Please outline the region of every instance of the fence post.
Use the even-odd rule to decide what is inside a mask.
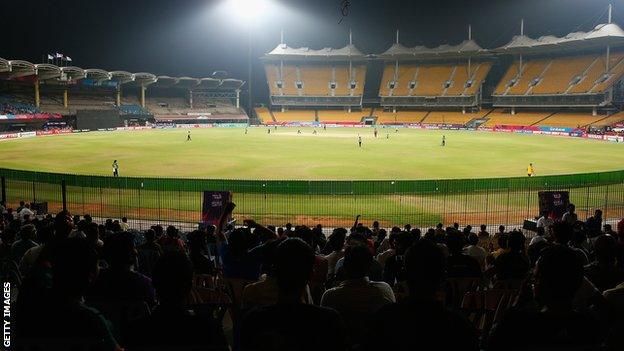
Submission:
[[[63,211],[67,211],[66,192],[66,181],[63,179],[61,182],[62,201],[62,207]]]
[[[6,205],[6,180],[4,176],[2,176],[0,180],[1,193],[1,197],[2,203]]]

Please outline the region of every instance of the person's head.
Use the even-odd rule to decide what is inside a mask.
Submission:
[[[412,228],[410,232],[410,233],[412,236],[414,241],[417,241],[421,239],[421,230],[418,228]]]
[[[65,211],[60,211],[56,216],[54,220],[54,225],[55,237],[60,240],[67,238],[71,232],[73,228],[73,223],[71,217],[69,213]]]
[[[463,247],[464,241],[464,236],[458,233],[454,232],[448,235],[446,239],[446,244],[448,248],[451,255],[461,255]]]
[[[104,257],[112,269],[129,269],[135,262],[137,254],[133,237],[131,234],[123,232],[113,235],[105,241],[104,252]]]
[[[504,225],[500,225],[499,228],[499,233],[505,233],[505,229],[506,229]]]
[[[574,213],[575,211],[575,205],[571,203],[567,206],[567,209],[569,213]]]
[[[347,279],[357,279],[364,278],[368,273],[372,264],[373,258],[372,254],[368,247],[361,245],[353,245],[355,246],[350,246],[345,249],[344,264],[344,272]]]
[[[36,234],[36,230],[35,226],[31,224],[27,224],[27,225],[22,226],[20,230],[20,234],[21,240],[32,240],[34,239]]]
[[[121,220],[123,223],[127,223],[128,221],[127,217],[122,217]]]
[[[284,228],[280,227],[277,228],[277,233],[278,237],[282,237],[284,234]]]
[[[25,202],[24,201],[20,201],[20,203],[19,201],[20,207],[25,207]]]
[[[441,223],[437,223],[436,228],[437,229],[439,230],[443,228],[443,224]]]
[[[454,221],[453,227],[455,230],[459,230],[459,223],[455,222]]]
[[[67,298],[73,299],[80,298],[85,292],[88,287],[98,276],[97,254],[85,239],[75,238],[61,240],[56,248],[52,263],[53,288],[59,294]]]
[[[207,249],[207,238],[204,232],[199,230],[195,230],[187,236],[190,251],[194,253],[202,252]]]
[[[535,270],[534,294],[538,302],[546,306],[556,303],[571,303],[576,292],[581,286],[583,279],[583,266],[582,261],[578,255],[571,249],[562,245],[556,245],[542,250],[541,256],[537,262]]]
[[[152,281],[158,297],[160,304],[164,306],[182,306],[192,287],[192,280],[193,274],[191,262],[184,253],[177,251],[164,253],[158,260],[155,265],[152,274]]]
[[[405,264],[406,278],[409,289],[409,294],[413,296],[420,295],[424,297],[433,298],[439,286],[444,280],[446,273],[446,260],[443,252],[437,245],[430,241],[426,240],[421,240],[409,248],[405,255]]]
[[[152,229],[148,229],[144,234],[144,235],[146,242],[151,243],[155,241],[156,239],[155,231]]]
[[[175,228],[176,227],[171,225],[167,227],[166,231],[166,235],[170,238],[177,238],[179,233],[178,234],[178,230]]]
[[[485,224],[481,224],[480,227],[481,232],[486,232],[487,226]]]
[[[395,247],[397,256],[398,255],[404,255],[407,250],[414,242],[414,238],[410,233],[406,232],[402,232],[400,233],[399,233],[396,239]]]
[[[156,237],[156,238],[160,238],[163,235],[164,231],[163,227],[160,225],[156,225],[151,228],[154,230]]]
[[[89,222],[91,223],[86,224],[84,231],[84,233],[88,241],[93,244],[97,244],[97,243],[99,239],[99,227],[97,223]]]
[[[477,246],[479,241],[479,237],[476,234],[472,233],[468,236],[468,241],[467,239],[468,244],[473,246]]]
[[[375,220],[372,225],[372,226],[374,229],[378,229],[380,225],[379,226],[379,222]]]
[[[606,233],[613,233],[612,226],[611,224],[604,224],[603,227],[603,231]]]
[[[551,231],[554,239],[556,243],[563,245],[567,245],[572,237],[573,230],[572,225],[567,222],[557,222],[551,227]]]
[[[328,244],[332,251],[340,251],[344,248],[346,237],[346,231],[342,230],[334,230],[328,239]]]
[[[596,209],[594,215],[594,217],[598,219],[602,218],[602,214],[603,214],[602,210],[598,209]]]
[[[364,244],[366,243],[366,239],[364,235],[359,233],[351,233],[346,239],[345,246],[350,246]]]
[[[602,264],[608,265],[612,265],[615,263],[617,254],[617,243],[616,239],[612,235],[602,235],[598,236],[595,242],[594,247],[596,257],[596,261]]]
[[[523,251],[526,240],[525,236],[519,231],[513,231],[509,234],[508,239],[508,246],[511,252],[513,252],[517,253]]]
[[[310,246],[300,239],[296,238],[288,238],[279,244],[275,257],[275,269],[278,286],[280,291],[280,295],[287,296],[299,296],[307,284],[313,272],[314,254]]]

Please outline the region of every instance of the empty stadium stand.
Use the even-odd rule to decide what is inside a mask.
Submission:
[[[496,109],[487,115],[488,120],[480,126],[489,127],[493,127],[499,125],[531,126],[543,120],[553,114],[553,112],[518,112],[513,115],[508,110]]]
[[[276,121],[279,122],[297,121],[306,122],[312,122],[316,120],[316,115],[314,110],[288,110],[290,111],[278,112],[273,112],[273,117],[274,115]]]
[[[471,113],[469,112],[463,113],[460,111],[432,111],[428,113],[421,123],[426,124],[444,124],[461,125],[465,125],[472,120],[477,118],[481,118],[486,115],[491,111],[489,110],[480,110],[482,111]]]

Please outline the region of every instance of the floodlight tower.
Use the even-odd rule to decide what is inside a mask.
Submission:
[[[248,97],[248,113],[252,114],[253,107],[252,98],[253,98],[252,91],[252,29],[254,22],[261,18],[266,14],[269,0],[227,0],[232,12],[235,12],[235,16],[244,21],[247,28],[247,69],[248,77],[247,81]]]

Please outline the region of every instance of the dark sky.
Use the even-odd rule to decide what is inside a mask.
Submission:
[[[11,59],[18,58],[40,63],[42,55],[51,52],[61,52],[72,57],[75,65],[85,68],[101,68],[109,70],[145,71],[157,74],[199,76],[209,76],[213,70],[227,70],[233,77],[246,79],[247,34],[245,25],[235,19],[237,14],[216,10],[223,0],[21,0],[3,2],[0,8],[2,36],[0,40],[0,57]],[[317,48],[346,45],[349,27],[353,30],[355,44],[366,53],[380,53],[392,44],[395,29],[401,30],[401,42],[406,45],[424,44],[428,46],[457,43],[465,38],[468,24],[472,24],[474,37],[483,47],[494,47],[505,43],[518,31],[520,18],[525,18],[526,33],[530,36],[550,34],[561,35],[576,30],[590,30],[596,23],[606,22],[606,9],[609,2],[614,3],[614,21],[624,25],[624,0],[402,0],[351,0],[351,13],[339,25],[341,0],[273,0],[286,9],[269,14],[255,24],[253,30],[253,53],[256,58],[278,45],[280,29],[284,28],[287,45]],[[257,81],[263,79],[262,71],[258,69]],[[255,67],[260,68],[259,60],[254,60]]]

